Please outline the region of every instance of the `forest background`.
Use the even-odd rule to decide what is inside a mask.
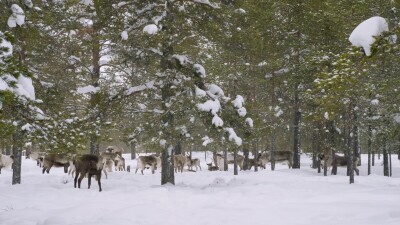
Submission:
[[[193,150],[226,150],[230,151],[289,150],[294,152],[294,168],[300,168],[300,152],[341,152],[347,154],[372,153],[372,165],[375,153],[383,153],[384,159],[391,153],[400,154],[400,140],[399,47],[392,37],[399,34],[399,1],[374,0],[347,1],[253,0],[240,1],[230,0],[203,1],[197,0],[161,1],[70,0],[26,1],[0,0],[0,29],[3,38],[13,45],[12,57],[0,62],[0,77],[6,81],[10,75],[15,78],[22,75],[32,79],[35,90],[35,98],[23,98],[6,90],[0,90],[0,148],[5,152],[20,156],[22,149],[29,148],[49,152],[77,153],[88,152],[97,154],[109,144],[126,145],[133,152],[166,152],[171,145],[176,153]],[[255,124],[250,128],[237,119],[236,110],[228,104],[221,107],[225,110],[220,115],[227,126],[234,128],[244,142],[240,147],[228,142],[225,130],[212,126],[210,117],[195,106],[201,102],[196,93],[196,88],[204,89],[212,83],[223,89],[224,95],[233,99],[238,95],[243,96],[248,115]],[[381,16],[389,23],[389,31],[377,38],[372,48],[372,55],[367,57],[361,48],[352,47],[347,38],[358,24],[372,16]],[[25,22],[12,27],[8,23],[14,3],[22,8]],[[204,141],[213,142],[204,147]]]

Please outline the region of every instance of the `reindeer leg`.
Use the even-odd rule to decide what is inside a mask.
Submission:
[[[83,171],[82,171],[78,180],[78,188],[80,188],[81,184],[81,182],[85,176],[87,174]]]
[[[75,174],[74,183],[74,188],[76,188],[77,181],[79,173],[77,173]]]
[[[97,176],[97,179],[99,188],[99,192],[103,191],[102,190],[101,185],[101,171],[100,171]]]
[[[106,177],[106,179],[108,179],[108,175],[105,169],[101,170],[103,171]]]
[[[91,180],[92,174],[88,173],[88,189],[90,189],[91,184]]]

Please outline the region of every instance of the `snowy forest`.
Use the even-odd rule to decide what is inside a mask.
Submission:
[[[293,152],[293,168],[300,168],[300,153],[311,153],[315,162],[318,154],[342,153],[352,158],[369,153],[367,165],[372,165],[377,154],[383,157],[386,177],[390,175],[388,156],[398,154],[400,160],[400,75],[400,49],[396,39],[399,34],[400,1],[363,1],[237,0],[163,0],[146,1],[86,0],[0,0],[0,147],[3,154],[14,154],[14,183],[18,183],[22,150],[43,151],[49,153],[84,153],[99,154],[108,143],[119,143],[129,147],[124,153],[132,152],[132,160],[141,152],[154,152],[163,154],[163,170],[168,170],[171,155],[195,151],[226,151],[236,154],[257,153],[265,150],[272,151],[289,150]],[[365,29],[374,30],[366,43],[354,44],[348,39],[356,27],[370,18],[379,18],[377,24],[368,22]],[[173,181],[173,177],[166,177],[166,182]]]
[[[400,0],[392,0],[80,0],[0,0],[0,225],[75,225],[144,224],[148,225],[211,224],[285,224],[399,225],[400,150]]]

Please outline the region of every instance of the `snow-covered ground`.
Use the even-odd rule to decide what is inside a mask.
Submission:
[[[228,172],[221,171],[213,172],[207,171],[203,152],[196,155],[202,162],[203,170],[196,173],[184,171],[175,175],[176,185],[160,185],[160,171],[153,175],[148,169],[144,175],[125,172],[111,172],[107,179],[102,179],[103,192],[99,192],[97,183],[93,181],[91,189],[87,189],[87,178],[82,181],[82,189],[73,189],[73,179],[63,172],[63,168],[52,168],[49,174],[41,174],[41,170],[32,159],[23,160],[22,185],[11,185],[12,169],[3,169],[0,178],[0,225],[154,225],[175,225],[186,224],[197,225],[244,224],[263,225],[267,224],[282,225],[308,225],[312,224],[325,225],[400,225],[400,164],[396,156],[393,156],[393,177],[384,177],[380,160],[373,169],[373,175],[366,176],[366,156],[362,156],[364,165],[360,167],[361,174],[355,178],[355,184],[350,185],[344,168],[339,168],[339,175],[325,177],[310,168],[310,160],[306,155],[302,155],[302,169],[293,170],[282,164],[278,164],[275,171],[268,169],[257,172],[245,171],[234,177],[232,166]],[[127,160],[127,165],[136,168],[136,160]],[[131,157],[125,155],[126,160]]]

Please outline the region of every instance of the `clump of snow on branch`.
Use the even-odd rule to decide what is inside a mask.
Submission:
[[[253,127],[253,120],[251,118],[247,118],[246,117],[245,122],[249,127]]]
[[[100,87],[95,87],[91,85],[87,85],[89,86],[82,87],[78,87],[77,92],[81,94],[94,93],[98,93],[96,92],[100,91]]]
[[[193,2],[204,4],[205,4],[213,8],[219,8],[219,6],[217,4],[213,3],[212,3],[208,0],[193,0]]]
[[[32,125],[28,123],[24,125],[21,127],[21,130],[26,131],[32,131]]]
[[[233,128],[225,128],[224,130],[229,133],[229,138],[228,136],[229,141],[231,141],[236,142],[234,143],[238,146],[241,146],[242,144],[242,139],[239,137],[237,135]]]
[[[329,113],[327,112],[324,113],[324,118],[327,120],[329,120]]]
[[[202,144],[203,146],[207,146],[209,144],[213,142],[213,139],[208,137],[209,136],[206,136],[202,138],[203,142]]]
[[[243,107],[244,103],[244,99],[241,95],[237,95],[235,100],[232,101],[232,102],[234,106],[237,110],[238,113],[240,117],[242,117],[246,116],[247,112],[246,108]]]
[[[4,34],[0,31],[0,63],[2,62],[2,58],[8,57],[12,55],[13,49],[12,44],[8,41],[4,39]]]
[[[349,40],[352,44],[354,46],[363,48],[366,55],[369,56],[371,55],[371,46],[375,41],[375,37],[380,35],[384,32],[389,30],[387,21],[384,18],[377,16],[369,18],[361,23],[354,29],[349,38]]]
[[[247,111],[246,108],[242,107],[242,108],[237,109],[237,111],[240,117],[243,117],[247,115]]]
[[[193,66],[194,70],[196,73],[200,78],[204,78],[206,77],[206,73],[204,67],[202,65],[198,64],[194,64]]]
[[[377,99],[373,99],[372,101],[371,99],[371,104],[374,105],[379,105],[379,100]]]
[[[93,5],[93,1],[91,0],[81,0],[81,3],[87,6]]]
[[[32,8],[33,6],[33,4],[31,0],[24,0],[25,7],[26,5],[28,8]]]
[[[244,9],[240,8],[239,9],[235,9],[234,12],[240,14],[246,14],[246,11]]]
[[[122,40],[127,40],[128,38],[128,32],[127,31],[123,31],[122,33],[121,31],[121,36]]]
[[[31,100],[35,100],[35,91],[32,82],[31,78],[20,75],[18,78],[18,79],[15,89],[14,87],[14,91],[17,95],[26,97],[26,98]]]
[[[8,90],[14,93],[18,96],[22,96],[30,100],[35,100],[35,90],[33,86],[31,78],[20,75],[17,79],[9,75],[6,75],[0,78],[0,91]],[[9,82],[16,82],[14,87],[10,87],[8,83]]]
[[[176,54],[172,56],[172,58],[178,60],[180,64],[180,65],[184,66],[190,62],[190,61],[187,56],[183,55],[178,55]]]
[[[25,20],[25,15],[23,10],[20,6],[16,4],[12,4],[11,7],[12,14],[11,15],[8,19],[7,23],[9,27],[15,27],[18,25],[20,26],[24,24]]]
[[[202,111],[206,112],[210,112],[213,114],[211,115],[216,115],[216,113],[220,111],[221,107],[219,100],[215,99],[217,100],[208,100],[204,103],[197,104],[197,108]]]
[[[224,96],[224,92],[223,91],[218,85],[212,84],[206,84],[206,88],[209,90],[207,91],[213,95],[222,96]]]
[[[232,101],[232,102],[234,106],[234,107],[238,109],[243,107],[244,102],[244,98],[240,95],[237,95],[235,99],[235,100]]]
[[[157,33],[158,32],[158,28],[157,25],[153,24],[148,24],[150,25],[146,25],[143,29],[143,32],[149,34],[149,35],[153,35]]]
[[[153,80],[148,82],[143,85],[136,86],[134,87],[130,87],[125,93],[125,95],[130,95],[136,92],[138,92],[142,91],[146,89],[150,89],[154,87],[154,85],[155,81]]]
[[[201,89],[196,86],[195,87],[195,93],[196,97],[197,97],[201,98],[206,96],[206,92],[205,91]]]
[[[162,145],[162,147],[165,146],[166,142],[167,141],[163,139],[159,141],[161,147]]]
[[[275,115],[276,117],[280,117],[283,113],[282,109],[278,106],[276,106],[274,110],[275,110]]]
[[[398,113],[394,115],[393,118],[396,122],[400,124],[400,113]]]
[[[223,120],[216,114],[215,114],[212,120],[212,124],[216,127],[222,127],[223,125]]]

